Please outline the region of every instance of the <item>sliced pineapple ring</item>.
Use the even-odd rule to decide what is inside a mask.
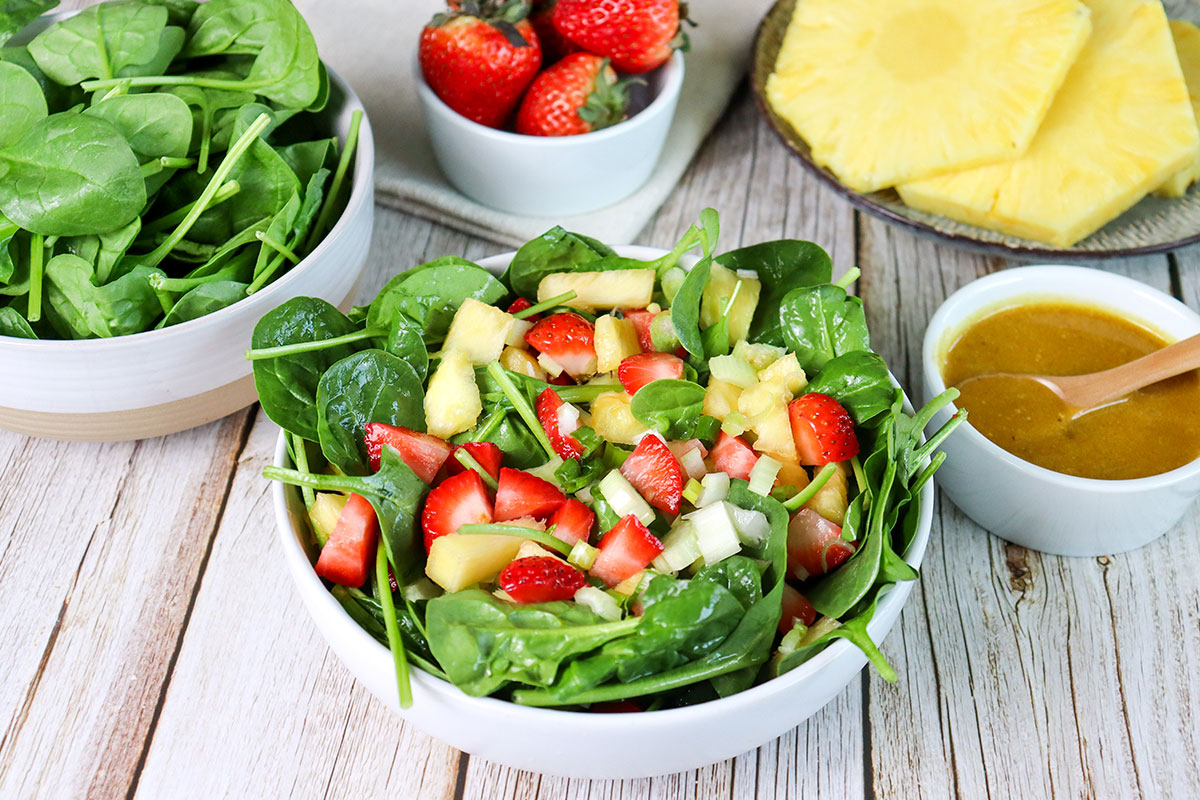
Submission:
[[[872,191],[947,171],[985,164],[1020,154],[1029,144],[1073,61],[1086,41],[1091,27],[1087,8],[1076,0],[924,0],[912,3],[888,0],[799,0],[765,91],[771,105],[809,144],[815,161],[832,169],[845,184],[858,191]]]
[[[1186,21],[1172,20],[1169,24],[1175,46],[1189,94],[1194,116],[1200,120],[1200,28]],[[1168,197],[1182,197],[1190,185],[1200,178],[1200,148],[1198,148],[1192,163],[1176,174],[1154,192],[1158,195]]]
[[[1192,161],[1200,144],[1200,136],[1160,0],[1086,0],[1092,11],[1093,34],[1068,76],[1026,154],[1001,163],[897,186],[902,199],[914,208],[943,215],[975,225],[1060,246],[1070,246],[1107,223]]]

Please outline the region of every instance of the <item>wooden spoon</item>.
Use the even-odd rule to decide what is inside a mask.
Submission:
[[[1145,386],[1200,368],[1200,333],[1122,365],[1103,371],[1077,376],[1057,376],[999,373],[975,376],[960,382],[960,386],[975,380],[995,378],[1024,378],[1036,381],[1050,389],[1068,406],[1076,410],[1076,416],[1109,404]]]

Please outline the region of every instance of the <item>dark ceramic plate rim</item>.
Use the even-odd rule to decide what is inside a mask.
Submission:
[[[765,97],[765,88],[760,81],[758,66],[763,47],[763,38],[767,23],[788,0],[777,0],[759,22],[753,39],[750,76],[751,88],[757,107],[775,135],[800,162],[807,171],[859,209],[887,222],[911,229],[925,236],[942,240],[983,253],[1021,259],[1050,259],[1073,262],[1103,260],[1164,253],[1200,242],[1200,232],[1180,239],[1127,248],[1113,248],[1092,250],[1060,249],[1032,245],[1020,246],[985,241],[972,236],[942,231],[928,224],[902,215],[845,186],[834,174],[814,162],[808,152],[798,147],[783,128],[789,124],[775,115]],[[802,138],[795,132],[795,139]]]

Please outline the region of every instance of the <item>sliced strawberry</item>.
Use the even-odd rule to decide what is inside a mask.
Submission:
[[[804,626],[811,626],[816,618],[816,611],[806,597],[786,582],[783,587],[782,613],[778,628],[780,634],[786,634],[794,627],[797,621]]]
[[[632,355],[622,360],[618,368],[618,378],[629,394],[634,395],[640,389],[651,382],[662,379],[682,379],[684,372],[684,362],[676,356],[666,353],[648,353]]]
[[[448,476],[456,475],[467,469],[454,454],[459,450],[464,450],[469,454],[494,478],[498,478],[503,454],[498,446],[490,442],[468,442],[454,447],[446,463]]]
[[[510,305],[507,309],[507,313],[514,314],[529,308],[533,305],[530,301],[523,297],[517,297]],[[541,314],[534,314],[523,318],[527,321],[533,323],[541,319]]]
[[[539,352],[544,354],[563,367],[566,372],[572,376],[595,373],[597,358],[594,346],[594,325],[578,314],[563,312],[553,314],[537,322],[525,335],[525,341]]]
[[[572,498],[565,501],[551,516],[547,522],[548,526],[555,526],[553,536],[571,545],[579,541],[588,542],[595,519],[595,515],[588,506],[578,500]]]
[[[718,435],[717,440],[711,453],[714,465],[717,469],[726,473],[731,477],[749,481],[750,473],[759,456],[741,437],[730,436],[722,431]]]
[[[556,376],[548,375],[546,379],[548,384],[560,386],[569,386],[576,385],[576,381],[572,379],[568,373],[565,371]]]
[[[667,513],[678,513],[680,507],[684,482],[682,468],[665,442],[654,434],[644,435],[635,449],[621,465],[620,472],[651,506]]]
[[[464,524],[490,523],[494,521],[493,508],[481,477],[474,470],[466,470],[443,481],[432,490],[427,497],[422,515],[425,548],[427,552],[435,538],[455,533]]]
[[[579,588],[587,584],[586,578],[581,571],[558,558],[547,556],[530,556],[512,561],[500,573],[498,579],[499,587],[518,603],[533,603],[571,600]]]
[[[859,445],[854,430],[854,424],[848,413],[834,398],[818,393],[809,393],[792,401],[788,407],[792,431],[801,465],[822,466],[829,463],[846,461],[859,453]]]
[[[787,548],[788,571],[798,579],[803,580],[824,574],[846,561],[855,552],[855,544],[842,540],[842,528],[809,509],[803,508],[792,517],[788,527]]]
[[[654,352],[650,326],[656,313],[645,309],[627,309],[622,312],[624,317],[633,323],[642,351],[647,353]]]
[[[372,422],[365,426],[365,441],[372,471],[378,471],[380,464],[383,445],[390,445],[398,451],[402,459],[422,481],[430,484],[450,454],[451,446],[440,438],[403,427]]]
[[[568,415],[560,412],[566,405],[553,389],[547,388],[536,399],[536,410],[537,416],[549,439],[556,453],[563,459],[579,459],[584,451],[583,446],[571,435],[581,426],[577,415]]]
[[[528,516],[544,521],[557,510],[566,500],[562,492],[551,483],[526,472],[509,468],[501,468],[499,476],[499,484],[496,492],[495,513],[495,521],[502,522]]]
[[[595,713],[628,713],[641,712],[645,710],[630,700],[618,700],[616,701],[606,701],[594,703],[589,706],[588,711]]]
[[[365,582],[373,559],[379,530],[378,520],[375,511],[367,499],[357,494],[351,494],[338,519],[334,529],[322,550],[314,569],[320,577],[342,586],[359,587]]]
[[[598,546],[600,551],[589,573],[600,579],[609,587],[616,585],[647,567],[664,549],[662,542],[649,531],[635,515],[630,514],[621,519],[619,523],[604,535]]]

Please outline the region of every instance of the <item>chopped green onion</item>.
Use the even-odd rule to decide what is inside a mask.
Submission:
[[[780,462],[767,455],[761,455],[755,463],[750,472],[749,479],[749,491],[764,497],[768,496],[782,465]]]
[[[562,294],[540,302],[520,311],[514,313],[513,317],[517,319],[525,319],[541,312],[555,307],[575,298],[577,294],[574,290],[570,290]]]
[[[739,436],[746,430],[747,424],[747,420],[745,416],[739,412],[734,411],[729,413],[721,424],[721,430],[729,436]]]
[[[487,485],[493,490],[498,489],[498,482],[473,456],[466,448],[459,448],[454,451],[454,457],[465,467],[477,473],[486,485]]]
[[[498,361],[492,361],[486,368],[487,372],[496,382],[505,396],[525,422],[534,436],[539,442],[551,458],[556,458],[557,454],[528,401],[519,391]]]
[[[695,505],[699,499],[703,490],[702,484],[698,481],[694,479],[689,479],[682,492],[683,497],[690,503]]]
[[[567,556],[568,562],[582,570],[586,571],[594,565],[595,561],[599,554],[599,549],[582,540],[578,540],[571,549]]]

